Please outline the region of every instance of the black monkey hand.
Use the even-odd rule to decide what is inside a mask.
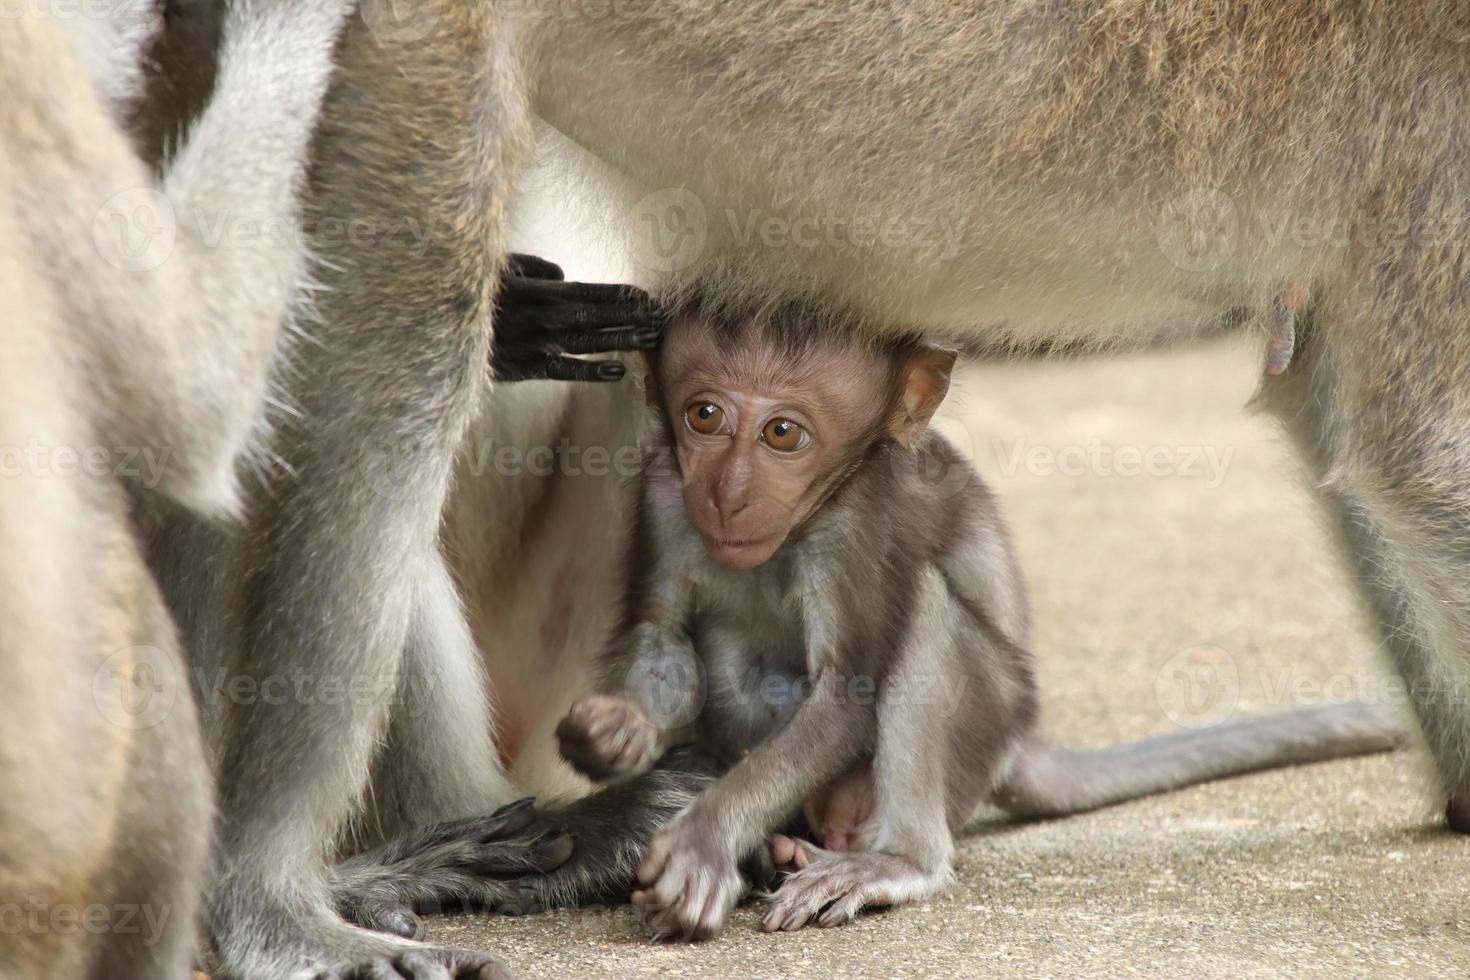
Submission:
[[[624,364],[609,360],[585,360],[569,356],[656,348],[662,332],[662,314],[645,292],[632,286],[566,282],[560,267],[536,256],[512,254],[498,297],[491,357],[496,379],[507,381],[542,379],[569,381],[617,381],[625,375]]]

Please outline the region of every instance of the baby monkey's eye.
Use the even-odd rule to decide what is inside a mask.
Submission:
[[[805,448],[811,441],[809,434],[798,424],[788,419],[778,418],[767,423],[762,432],[762,440],[773,449],[782,452],[794,452]]]
[[[692,404],[686,411],[685,416],[686,424],[696,433],[707,435],[717,434],[724,428],[725,422],[723,410],[719,406],[706,402]]]

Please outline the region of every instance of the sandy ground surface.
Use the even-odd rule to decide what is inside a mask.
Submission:
[[[1064,820],[1018,827],[982,818],[960,844],[955,888],[935,900],[863,918],[845,928],[769,936],[758,932],[759,904],[742,908],[720,938],[697,947],[650,944],[628,909],[567,911],[523,919],[436,919],[432,939],[496,951],[526,977],[1165,976],[1470,976],[1470,842],[1446,833],[1428,804],[1423,754],[1416,751],[1236,779]],[[1059,739],[1086,747],[1305,701],[1357,695],[1402,705],[1292,454],[1271,423],[1243,409],[1255,383],[1256,354],[1238,341],[1225,339],[1186,350],[1111,358],[970,367],[960,375],[944,428],[967,448],[999,491],[1015,532],[1034,598],[1044,720]]]

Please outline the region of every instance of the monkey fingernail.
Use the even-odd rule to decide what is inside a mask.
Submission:
[[[535,797],[528,796],[517,800],[503,806],[493,812],[492,816],[505,816],[520,811],[528,811],[534,804]]]
[[[539,846],[536,851],[535,866],[542,871],[549,871],[561,866],[570,858],[575,849],[575,842],[570,835],[563,834]]]
[[[598,380],[609,381],[615,381],[624,377],[626,370],[624,365],[616,361],[600,362],[595,372]]]
[[[426,932],[426,928],[419,916],[407,908],[399,908],[385,912],[382,916],[379,923],[383,931],[403,938],[417,941],[422,940]]]
[[[662,326],[652,326],[639,329],[634,335],[634,339],[637,346],[650,348],[657,345],[662,336],[663,330]]]
[[[490,826],[481,837],[484,842],[520,832],[530,826],[536,818],[534,808],[534,798],[528,797],[508,805],[494,812],[490,818]]]

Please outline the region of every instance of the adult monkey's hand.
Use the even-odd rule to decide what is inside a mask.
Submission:
[[[609,360],[588,361],[569,356],[621,351],[644,350],[657,347],[662,331],[663,314],[643,290],[623,285],[566,282],[561,267],[533,255],[511,254],[498,298],[491,358],[496,378],[503,381],[546,380],[604,382],[620,380],[626,372],[623,363]]]

